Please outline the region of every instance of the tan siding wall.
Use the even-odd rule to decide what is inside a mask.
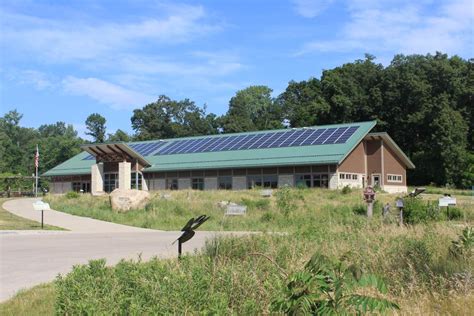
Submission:
[[[380,140],[369,140],[371,141],[367,141],[366,145],[367,151],[367,165],[368,181],[369,185],[372,185],[371,180],[371,175],[375,173],[376,174],[380,174],[382,173],[381,142]]]
[[[406,185],[406,170],[404,164],[400,161],[392,150],[386,146],[384,146],[384,178],[385,176],[384,183],[386,185]],[[402,182],[388,182],[387,174],[402,175]]]
[[[363,142],[360,142],[358,146],[349,154],[339,167],[338,171],[340,172],[363,173],[365,173],[365,159],[364,155],[365,155]]]

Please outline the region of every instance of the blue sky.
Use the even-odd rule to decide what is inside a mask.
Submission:
[[[133,109],[140,108],[164,94],[174,99],[190,98],[202,107],[206,103],[208,112],[223,114],[227,109],[229,100],[237,91],[250,85],[267,85],[274,90],[275,96],[282,92],[290,80],[300,80],[320,76],[322,71],[364,57],[364,53],[374,54],[378,61],[387,66],[394,54],[433,53],[438,51],[467,58],[473,58],[473,2],[469,0],[428,1],[358,0],[219,1],[192,1],[188,2],[168,1],[55,1],[1,0],[0,5],[0,115],[14,108],[24,114],[22,125],[35,127],[47,123],[62,121],[73,124],[82,137],[85,130],[84,122],[89,114],[97,112],[106,117],[108,132],[113,132],[118,128],[131,132],[130,119]]]

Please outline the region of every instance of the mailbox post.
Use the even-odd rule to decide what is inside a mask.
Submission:
[[[373,203],[375,200],[375,191],[371,186],[367,186],[363,192],[365,202],[366,200],[367,206],[367,217],[370,218],[373,216]]]

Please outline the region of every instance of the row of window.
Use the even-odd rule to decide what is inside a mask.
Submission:
[[[227,190],[231,190],[232,188],[232,177],[230,176],[224,176],[222,177],[218,177],[218,188],[220,189]],[[195,190],[204,190],[204,178],[191,178],[191,188]],[[178,190],[178,179],[176,178],[169,178],[167,179],[166,180],[166,188],[169,190]]]
[[[329,182],[329,178],[328,174],[301,174],[299,175],[295,175],[295,185],[298,187],[305,187],[309,188],[313,187],[328,188]]]
[[[358,180],[358,174],[344,173],[340,173],[339,176],[340,179],[351,180]]]
[[[302,186],[310,188],[315,187],[328,188],[329,182],[329,178],[328,174],[303,174],[295,176],[295,185],[300,187]],[[250,189],[257,187],[266,188],[278,188],[278,175],[250,175],[246,177],[247,181],[247,188]],[[217,188],[223,190],[232,190],[232,176],[223,176],[217,178]],[[204,190],[204,178],[191,178],[191,188],[195,190]],[[170,190],[178,190],[178,178],[168,178],[166,181],[166,188]]]
[[[402,175],[398,175],[388,174],[387,176],[387,180],[390,182],[397,182],[401,183],[402,181]]]

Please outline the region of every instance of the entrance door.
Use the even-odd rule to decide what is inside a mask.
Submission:
[[[378,174],[373,174],[372,177],[372,186],[374,187],[379,186],[380,188],[380,175]]]
[[[362,188],[365,188],[366,184],[365,181],[365,176],[363,176],[362,179]]]

